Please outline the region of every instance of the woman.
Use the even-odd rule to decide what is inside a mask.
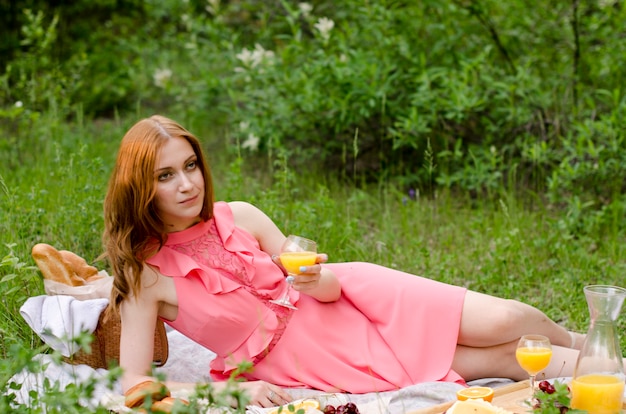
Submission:
[[[210,170],[197,138],[172,120],[157,115],[135,123],[122,140],[105,201],[105,245],[115,278],[111,301],[113,311],[119,312],[122,320],[120,364],[124,370],[122,384],[124,391],[149,377],[153,347],[154,322],[157,317],[218,355],[210,365],[215,387],[219,388],[241,361],[251,361],[254,367],[240,386],[247,391],[252,403],[265,407],[285,404],[292,399],[281,387],[306,387],[324,390],[359,393],[391,390],[426,381],[460,381],[489,377],[527,378],[527,374],[517,366],[514,355],[517,340],[526,332],[547,335],[554,346],[554,355],[546,376],[570,375],[584,336],[568,332],[537,309],[517,301],[501,299],[368,263],[326,263],[326,254],[319,254],[315,265],[306,267],[304,276],[297,276],[290,294],[298,309],[294,311],[269,302],[282,296],[287,287],[284,270],[275,259],[286,236],[263,212],[246,202],[214,202]]]

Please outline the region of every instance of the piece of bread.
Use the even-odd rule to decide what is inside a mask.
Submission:
[[[59,252],[65,263],[69,264],[69,265],[79,277],[86,281],[94,280],[101,277],[98,273],[98,269],[95,267],[88,264],[84,258],[70,251],[64,250],[60,250]]]
[[[160,401],[167,397],[171,396],[169,389],[162,383],[150,380],[148,380],[137,384],[129,389],[125,394],[125,403],[126,407],[132,408],[141,406],[149,396],[153,402]]]
[[[79,277],[69,264],[63,258],[60,252],[51,245],[43,243],[39,243],[32,247],[31,254],[42,273],[44,278],[71,286],[83,286],[85,282],[83,278]]]
[[[165,413],[167,414],[172,412],[175,402],[179,401],[186,405],[190,404],[185,400],[178,398],[169,397],[165,397],[165,398],[159,401],[154,402],[151,407],[151,411],[154,413]]]

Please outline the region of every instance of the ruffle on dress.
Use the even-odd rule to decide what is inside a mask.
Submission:
[[[173,277],[186,277],[192,273],[197,273],[207,292],[213,294],[225,293],[230,292],[241,287],[240,285],[231,280],[220,277],[214,269],[210,269],[197,263],[190,257],[169,248],[163,248],[157,254],[146,261],[149,264],[157,267],[161,274]]]
[[[177,294],[185,300],[179,300],[179,317],[174,321],[164,321],[202,345],[215,352],[218,356],[211,362],[211,371],[214,378],[225,378],[244,361],[260,361],[277,341],[286,326],[291,310],[269,303],[269,300],[280,296],[286,287],[282,270],[273,263],[269,255],[254,257],[251,251],[259,251],[258,241],[235,226],[230,208],[226,202],[214,203],[215,214],[224,219],[202,222],[183,231],[169,234],[165,246],[146,262],[157,267],[162,274],[176,278]],[[205,333],[203,328],[209,319],[215,321],[214,325],[223,325],[221,330],[229,330],[227,335],[222,332]],[[238,332],[231,331],[229,320],[247,321],[246,327]],[[207,293],[214,296],[215,302],[229,301],[222,307],[207,299]],[[193,304],[194,298],[203,298],[202,302]],[[204,293],[200,294],[198,283],[202,283]],[[296,300],[299,296],[291,294],[292,300]],[[182,312],[184,316],[184,323],[180,322]],[[215,234],[220,240],[214,240]]]

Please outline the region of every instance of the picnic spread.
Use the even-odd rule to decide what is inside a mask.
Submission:
[[[106,366],[119,355],[119,324],[114,323],[105,324],[102,316],[108,304],[108,293],[112,278],[106,272],[84,267],[84,263],[78,261],[84,277],[73,270],[72,266],[51,269],[45,255],[33,256],[43,273],[46,295],[28,298],[20,310],[25,320],[47,345],[64,355],[63,363],[54,362],[49,353],[38,356],[42,364],[41,372],[20,372],[12,380],[22,385],[21,389],[16,390],[17,402],[28,404],[30,391],[43,391],[44,379],[58,383],[61,389],[68,385],[96,379],[104,379],[107,374]],[[332,393],[303,388],[286,388],[287,392],[297,401],[312,399],[318,402],[320,408],[330,405],[337,406],[355,403],[360,414],[390,414],[411,412],[417,410],[421,413],[442,412],[449,408],[456,399],[456,393],[465,386],[455,382],[436,381],[420,383],[395,390],[363,393]],[[212,351],[192,341],[174,329],[166,328],[157,320],[155,339],[155,358],[156,372],[163,375],[167,380],[186,383],[210,382],[209,366],[216,356]],[[89,400],[82,403],[88,407],[105,406],[113,412],[129,412],[120,384],[115,383],[112,388],[102,381],[97,383],[95,391]],[[94,335],[93,352],[96,356],[95,360],[78,347],[72,339],[84,332]],[[505,378],[486,378],[469,384],[497,388],[514,382]],[[167,398],[182,399],[188,398],[195,391],[182,389],[167,394]],[[249,406],[247,410],[249,414],[270,414],[271,409]],[[55,255],[54,248],[40,244],[37,249],[49,255]],[[64,260],[77,260],[66,251]],[[64,279],[58,279],[59,272]]]

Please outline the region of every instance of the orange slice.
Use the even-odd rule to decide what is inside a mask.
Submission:
[[[489,387],[483,387],[476,386],[472,387],[466,388],[457,391],[457,399],[460,401],[464,401],[470,399],[482,399],[485,401],[492,402],[494,395],[494,390]]]
[[[292,414],[296,413],[301,409],[305,411],[312,409],[320,410],[320,404],[317,400],[308,399],[300,401],[283,405],[272,410],[267,414]]]

